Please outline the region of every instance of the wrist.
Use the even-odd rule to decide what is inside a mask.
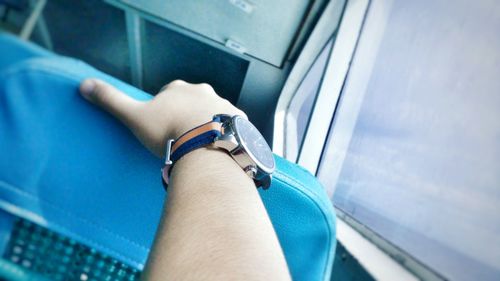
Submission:
[[[200,189],[212,188],[210,187],[225,185],[224,182],[228,181],[232,183],[235,181],[235,178],[245,186],[253,190],[256,190],[253,180],[249,177],[246,174],[227,152],[216,148],[204,147],[192,151],[180,158],[172,168],[170,176],[173,188],[177,185],[179,181],[190,181],[203,182],[203,184],[197,185]],[[230,185],[240,189],[241,186]]]
[[[265,190],[270,186],[273,172],[275,168],[275,164],[272,152],[257,128],[244,117],[238,115],[232,116],[224,114],[216,114],[211,120],[185,132],[176,140],[169,139],[166,144],[166,156],[165,165],[162,170],[163,183],[166,190],[168,187],[171,169],[179,159],[197,149],[208,146],[223,151],[227,158],[230,156],[238,168],[254,181],[256,187],[261,187]],[[182,128],[180,125],[177,129]]]

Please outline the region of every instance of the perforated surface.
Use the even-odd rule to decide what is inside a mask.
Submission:
[[[4,258],[30,271],[35,272],[52,280],[80,280],[85,281],[96,280],[139,280],[140,271],[73,240],[62,236],[43,227],[22,219],[18,219],[15,224],[8,244],[3,257]]]

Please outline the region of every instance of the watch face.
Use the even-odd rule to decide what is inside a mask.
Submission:
[[[256,127],[251,123],[247,120],[241,117],[236,116],[234,120],[234,124],[235,130],[241,144],[252,159],[256,162],[257,166],[266,172],[270,173],[274,170],[275,164],[272,151],[267,143]]]

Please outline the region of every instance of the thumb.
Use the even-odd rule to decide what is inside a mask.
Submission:
[[[143,103],[132,98],[122,92],[111,85],[101,80],[95,79],[85,79],[80,86],[80,93],[84,98],[105,110],[117,118],[129,127],[133,127],[139,117],[138,110]]]

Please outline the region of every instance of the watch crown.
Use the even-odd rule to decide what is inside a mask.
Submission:
[[[257,172],[257,170],[255,166],[250,166],[252,165],[245,167],[244,170],[246,174],[252,178],[254,178]]]

